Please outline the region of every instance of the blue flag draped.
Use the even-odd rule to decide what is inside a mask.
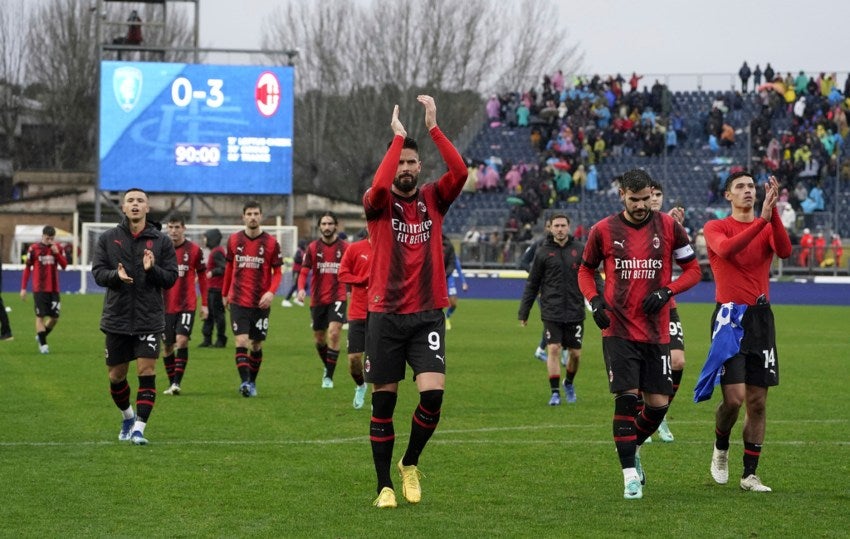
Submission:
[[[694,402],[700,402],[711,398],[715,385],[720,385],[720,373],[724,363],[740,351],[740,343],[743,336],[742,318],[747,309],[747,305],[740,305],[730,302],[721,305],[717,313],[713,326],[712,339],[709,351],[704,365],[699,375],[694,392]]]

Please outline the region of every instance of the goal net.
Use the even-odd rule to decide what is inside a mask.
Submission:
[[[80,293],[103,291],[95,282],[91,274],[92,259],[97,242],[101,234],[114,227],[116,223],[83,222],[81,228],[80,264],[86,270],[81,272]],[[297,249],[298,231],[297,226],[270,225],[263,225],[262,230],[275,237],[280,244],[285,263],[283,278],[280,289],[286,291],[291,284],[291,262]],[[222,246],[226,247],[227,239],[232,233],[244,230],[244,225],[232,224],[210,224],[204,225],[186,224],[186,238],[196,243],[204,249],[205,261],[209,251],[204,246],[203,234],[208,230],[216,228],[222,232]]]

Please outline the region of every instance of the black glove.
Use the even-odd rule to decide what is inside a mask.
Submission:
[[[606,311],[607,307],[604,300],[601,295],[597,295],[590,301],[594,321],[599,328],[604,330],[610,326],[610,319],[605,311]]]
[[[666,287],[662,287],[662,288],[655,290],[645,297],[642,303],[642,308],[645,313],[652,314],[659,312],[672,296],[673,294],[671,290]]]

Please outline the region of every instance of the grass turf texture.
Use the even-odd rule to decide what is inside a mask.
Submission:
[[[607,390],[598,329],[588,319],[581,367],[576,381],[578,404],[549,407],[546,368],[531,356],[541,334],[537,308],[527,329],[516,322],[517,301],[461,300],[448,340],[448,384],[440,425],[421,459],[423,502],[415,507],[406,503],[393,465],[399,509],[378,510],[370,506],[376,491],[368,437],[369,407],[352,409],[353,388],[342,354],[332,391],[320,389],[322,370],[313,345],[308,309],[274,307],[256,399],[239,396],[232,349],[199,349],[200,328],[197,323],[181,397],[166,397],[164,368],[158,364],[158,399],[146,433],[151,443],[143,448],[116,441],[121,417],[109,397],[98,321],[102,295],[64,295],[61,323],[49,337],[50,355],[37,354],[31,303],[21,304],[7,294],[15,340],[0,343],[4,380],[0,398],[0,536],[314,536],[365,537],[552,536],[827,537],[846,536],[850,523],[850,441],[846,400],[849,308],[776,306],[782,385],[769,391],[768,428],[759,473],[774,493],[742,493],[737,485],[742,466],[741,419],[732,434],[729,485],[715,485],[708,474],[717,394],[710,403],[693,404],[692,390],[708,346],[709,304],[679,304],[686,335],[687,363],[682,388],[667,417],[677,441],[647,445],[641,453],[648,478],[643,500],[622,500],[622,477],[611,437],[612,398]],[[406,446],[416,393],[409,379],[402,383],[395,421],[397,438],[394,465]],[[133,401],[137,381],[132,375]]]

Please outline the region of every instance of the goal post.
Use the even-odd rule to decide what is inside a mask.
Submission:
[[[80,272],[80,293],[86,293],[90,291],[97,291],[101,289],[94,281],[91,272],[93,254],[99,237],[106,231],[116,226],[116,223],[83,222],[81,226],[80,267],[84,270]],[[277,225],[263,225],[262,230],[276,238],[281,246],[282,255],[285,261],[283,278],[280,289],[287,289],[290,284],[290,271],[292,260],[297,249],[298,235],[298,230],[297,226]],[[227,239],[231,234],[244,230],[246,226],[237,224],[213,224],[204,225],[186,224],[186,238],[198,244],[204,251],[205,261],[209,251],[204,246],[203,234],[208,230],[217,229],[222,233],[222,246],[226,247]]]

